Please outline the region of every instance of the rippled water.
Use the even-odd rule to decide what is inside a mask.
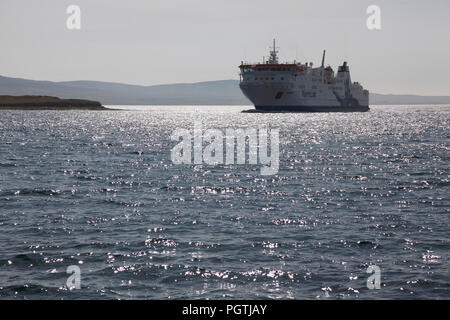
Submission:
[[[126,111],[85,112],[25,111],[1,111],[0,127],[0,297],[37,299],[120,298],[237,298],[307,298],[450,298],[449,243],[449,170],[450,106],[377,106],[367,113],[317,114],[260,114],[240,113],[241,107],[128,107]],[[260,176],[260,165],[175,165],[170,160],[170,150],[176,143],[169,138],[175,128],[191,129],[195,120],[201,120],[204,126],[221,129],[254,127],[265,125],[280,129],[280,170],[276,176]],[[381,290],[369,290],[366,285],[368,266],[373,264],[381,268]],[[77,264],[81,271],[81,290],[68,290],[66,268]]]

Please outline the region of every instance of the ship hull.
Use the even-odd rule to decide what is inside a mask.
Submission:
[[[368,106],[316,106],[294,105],[287,105],[283,106],[277,105],[272,105],[266,106],[268,105],[261,106],[255,105],[255,110],[263,112],[366,112],[370,110]]]
[[[318,94],[313,97],[304,96],[300,90],[292,89],[299,85],[294,82],[288,84],[274,81],[273,83],[241,83],[240,88],[243,93],[253,104],[257,112],[364,112],[369,111],[368,103],[369,105],[368,97],[359,100],[353,97],[349,94],[345,97],[340,98],[325,88],[324,87],[320,95]]]

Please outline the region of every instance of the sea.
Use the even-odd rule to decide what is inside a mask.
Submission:
[[[417,106],[374,106],[366,113],[241,113],[251,106],[110,106],[111,111],[0,111],[0,299],[370,299],[450,299],[450,191],[449,187],[450,141],[450,105],[421,105]],[[262,175],[260,163],[175,163],[172,158],[173,149],[179,141],[172,137],[177,130],[192,131],[195,123],[201,123],[204,130],[255,129],[268,128],[279,132],[279,169],[275,174]]]

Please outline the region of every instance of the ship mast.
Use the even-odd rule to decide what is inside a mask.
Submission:
[[[278,59],[277,55],[278,51],[276,50],[277,48],[275,44],[275,39],[273,39],[273,47],[271,51],[270,52],[270,56],[268,62],[270,64],[278,64]]]

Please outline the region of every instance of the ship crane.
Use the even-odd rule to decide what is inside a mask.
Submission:
[[[325,51],[324,49],[323,54],[321,66],[323,68],[324,68],[325,56],[326,49]]]

